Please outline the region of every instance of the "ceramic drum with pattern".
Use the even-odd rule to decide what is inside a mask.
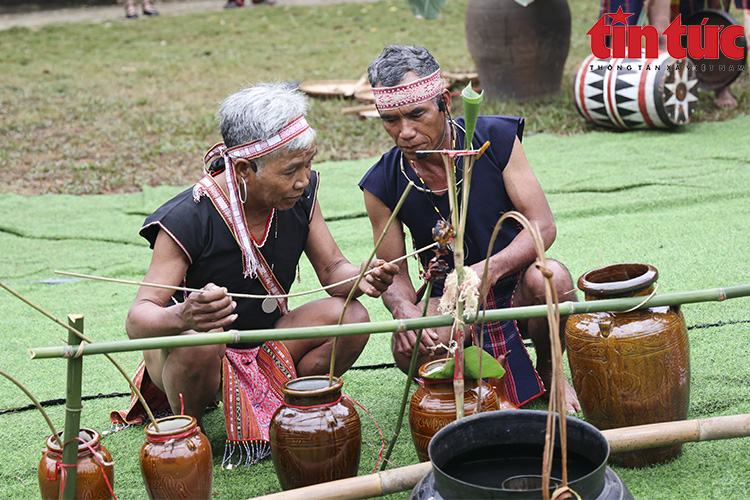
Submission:
[[[584,59],[577,71],[573,83],[574,102],[577,110],[586,119],[598,125],[625,130],[645,128],[671,128],[689,123],[698,101],[698,74],[695,64],[688,59],[675,59],[665,52],[657,58],[621,58],[599,59],[592,55]]]

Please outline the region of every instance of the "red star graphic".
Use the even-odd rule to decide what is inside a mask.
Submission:
[[[627,19],[630,16],[634,13],[624,13],[621,6],[619,7],[617,12],[614,14],[609,13],[608,16],[612,18],[611,26],[617,24],[618,22],[628,26]]]

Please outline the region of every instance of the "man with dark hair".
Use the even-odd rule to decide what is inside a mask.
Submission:
[[[367,173],[360,182],[375,237],[379,236],[407,185],[414,185],[378,251],[378,257],[389,260],[406,254],[403,225],[408,227],[417,249],[432,243],[432,229],[439,220],[449,220],[448,181],[440,153],[420,153],[424,150],[477,149],[487,140],[491,144],[474,166],[464,242],[465,263],[481,277],[493,227],[503,213],[514,210],[523,214],[540,232],[547,249],[556,237],[555,223],[545,196],[526,159],[521,143],[524,121],[520,118],[500,116],[479,117],[472,146],[465,144],[464,120],[451,120],[451,95],[443,86],[437,62],[424,47],[387,46],[369,66],[369,78],[383,125],[396,144]],[[550,339],[546,317],[485,324],[484,349],[498,359],[505,358],[507,370],[505,381],[506,394],[514,405],[520,406],[544,393],[552,378]],[[542,273],[533,264],[537,255],[529,232],[513,222],[503,224],[489,260],[487,309],[539,304],[544,302],[544,285]],[[424,331],[420,345],[415,346],[416,331],[396,332],[392,338],[392,351],[398,366],[406,373],[414,348],[418,349],[418,365],[447,355],[451,332],[448,327]],[[395,319],[421,317],[422,306],[405,263],[382,298]],[[568,270],[559,262],[547,260],[561,301],[576,299]],[[428,314],[435,315],[443,287],[436,284],[429,300]],[[567,383],[567,411],[580,411],[577,395]],[[531,338],[535,346],[537,359],[535,370],[521,337]],[[463,160],[457,159],[458,190],[462,189]],[[432,255],[421,254],[421,264],[425,270]],[[565,317],[561,319],[560,338],[564,340]],[[453,267],[452,254],[444,258]]]

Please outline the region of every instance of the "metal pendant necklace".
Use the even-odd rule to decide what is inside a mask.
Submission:
[[[278,233],[278,215],[273,208],[267,223],[263,241],[262,243],[258,243],[253,235],[253,241],[259,251],[266,243],[271,223],[274,223],[273,247],[271,250],[271,271],[273,274],[275,262],[275,255]],[[271,314],[277,309],[278,305],[277,300],[271,296],[269,291],[269,297],[264,298],[261,303],[261,308],[264,313]]]

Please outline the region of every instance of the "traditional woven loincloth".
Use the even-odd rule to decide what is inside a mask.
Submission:
[[[483,349],[496,358],[506,355],[506,366],[505,383],[506,395],[513,404],[520,406],[539,396],[545,392],[544,385],[535,369],[526,349],[515,320],[485,323],[482,330],[484,338]],[[520,273],[500,279],[490,290],[487,299],[486,310],[513,307],[513,296],[520,279]],[[472,336],[474,331],[476,325],[472,325]]]
[[[280,387],[287,381],[297,377],[291,357],[282,342],[270,341],[252,349],[227,349],[222,366],[222,392],[227,438],[221,467],[254,464],[270,454],[269,433],[269,424],[274,413],[284,400]],[[171,411],[166,395],[151,381],[143,361],[139,364],[134,380],[155,416]],[[115,425],[143,424],[149,418],[137,397],[132,393],[129,408],[124,411],[112,411],[110,421]]]

